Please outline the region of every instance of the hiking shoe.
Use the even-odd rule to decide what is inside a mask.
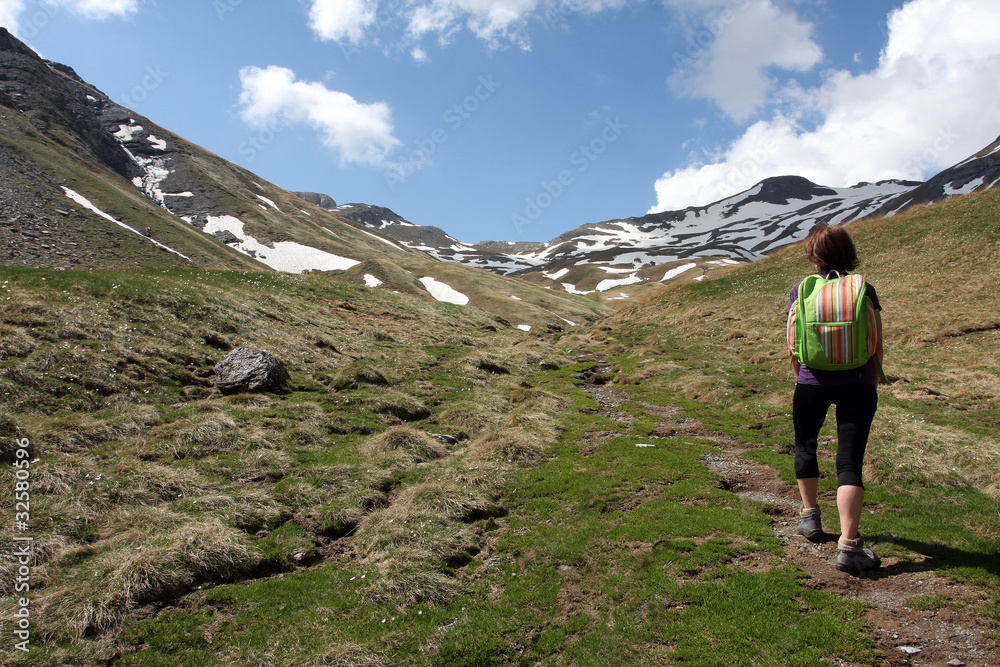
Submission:
[[[836,566],[839,570],[858,577],[862,577],[879,568],[881,564],[880,559],[868,548],[864,548],[862,539],[859,537],[852,540],[841,538],[838,544],[839,549]]]
[[[824,533],[821,522],[821,516],[819,508],[814,508],[806,509],[804,508],[800,510],[800,521],[797,528],[797,532],[811,541],[819,541],[824,537]]]

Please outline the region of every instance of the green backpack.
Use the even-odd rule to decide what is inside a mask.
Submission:
[[[863,366],[875,352],[876,336],[875,313],[866,292],[865,281],[861,275],[840,275],[836,277],[824,278],[817,274],[806,277],[799,285],[798,296],[788,313],[787,336],[789,350],[793,352],[802,365],[818,370],[847,370]]]

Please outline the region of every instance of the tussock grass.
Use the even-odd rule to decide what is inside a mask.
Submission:
[[[452,521],[469,522],[480,516],[486,516],[495,510],[495,506],[484,489],[454,481],[442,482],[437,481],[418,484],[407,487],[397,494],[393,500],[393,507],[402,513],[425,511],[435,515],[441,515]]]
[[[193,521],[167,511],[148,509],[138,514],[130,513],[127,520],[143,519],[136,527],[120,525],[120,529],[97,544],[64,551],[52,561],[52,566],[62,568],[68,578],[45,589],[37,600],[43,635],[55,638],[76,639],[115,632],[126,615],[137,606],[150,601],[174,598],[201,582],[231,580],[250,571],[259,561],[245,535],[214,520]]]
[[[440,412],[437,416],[438,422],[465,433],[477,433],[499,425],[503,417],[503,412],[509,408],[502,396],[497,392],[477,390],[475,400],[458,401]]]
[[[404,606],[423,603],[430,604],[446,604],[462,592],[461,583],[453,577],[423,564],[425,557],[421,554],[402,553],[390,556],[378,562],[377,567],[379,578],[364,587],[361,591],[361,598],[364,603],[371,606],[388,605]]]
[[[537,461],[541,458],[543,451],[543,442],[539,437],[521,428],[501,428],[487,433],[471,441],[467,448],[467,455],[470,460],[499,463],[514,463],[527,465]]]
[[[370,438],[362,445],[361,453],[379,465],[409,465],[439,459],[447,454],[447,449],[442,442],[422,431],[406,426],[394,426],[379,434]]]
[[[360,360],[351,363],[337,370],[331,383],[332,387],[338,390],[355,389],[364,384],[384,387],[393,384],[387,377],[385,371],[381,369],[371,360]]]

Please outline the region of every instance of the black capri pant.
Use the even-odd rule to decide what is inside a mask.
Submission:
[[[817,458],[818,436],[830,406],[835,404],[838,442],[836,465],[839,486],[862,486],[862,464],[871,427],[877,407],[877,391],[874,385],[817,386],[797,384],[793,398],[793,422],[795,434],[795,471],[797,479],[819,478]]]

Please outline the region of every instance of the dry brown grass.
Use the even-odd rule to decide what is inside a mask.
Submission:
[[[873,431],[866,462],[870,466],[872,480],[888,486],[905,482],[916,476],[936,485],[945,485],[960,480],[964,484],[970,484],[995,499],[1000,501],[1000,439],[986,436],[972,436],[962,428],[936,425],[908,412],[905,407],[883,405]]]
[[[393,501],[393,507],[403,513],[423,510],[435,515],[441,515],[451,520],[466,522],[490,512],[495,506],[484,489],[457,481],[437,481],[423,483],[407,487],[397,494]]]
[[[123,522],[96,543],[65,551],[53,559],[52,565],[61,568],[63,575],[57,584],[43,590],[36,601],[43,636],[70,639],[114,633],[125,616],[138,605],[154,600],[170,599],[190,589],[199,582],[231,580],[248,572],[259,562],[244,534],[213,519],[197,521],[166,510],[148,508],[141,512],[130,511],[117,516]]]
[[[541,458],[543,451],[543,441],[537,436],[520,428],[503,428],[490,431],[472,441],[467,448],[467,455],[470,460],[501,463],[516,463],[526,465],[537,461]]]
[[[402,425],[392,427],[381,433],[368,439],[361,447],[361,453],[379,465],[409,465],[439,459],[449,452],[442,442],[423,432],[408,426]]]
[[[436,569],[422,565],[421,557],[405,553],[389,556],[375,565],[380,576],[361,590],[362,601],[369,605],[394,604],[402,606],[421,603],[434,604],[445,604],[456,595],[462,592],[462,585],[457,579]]]

